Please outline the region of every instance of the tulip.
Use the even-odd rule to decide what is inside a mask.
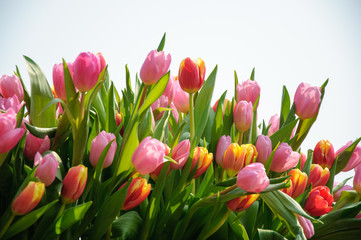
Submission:
[[[152,103],[151,108],[153,112],[157,109],[160,108],[167,108],[169,103],[168,99],[169,98],[164,95],[162,95]],[[162,112],[156,115],[156,120],[158,120],[163,116],[164,112]]]
[[[238,197],[229,201],[226,203],[228,208],[232,211],[235,211],[240,212],[245,210],[249,207],[258,199],[259,195],[260,194],[250,194],[244,196]]]
[[[171,110],[172,108],[172,113],[174,118],[177,123],[178,123],[179,117],[179,115],[177,109],[174,104],[173,101],[170,105]]]
[[[224,154],[228,147],[231,143],[231,137],[229,136],[223,135],[219,140],[217,145],[216,154],[216,161],[219,166],[223,167],[223,158]]]
[[[202,147],[195,147],[193,157],[191,169],[192,171],[195,166],[197,169],[195,173],[194,178],[196,178],[198,177],[206,171],[212,162],[213,158],[213,154],[212,153],[208,153],[208,151],[206,148]]]
[[[349,171],[353,169],[358,166],[361,162],[361,146],[356,146],[352,155],[348,163],[344,169],[341,171],[345,172]],[[352,141],[349,141],[349,142],[338,150],[337,149],[336,156],[337,156],[344,150],[349,146],[351,145]]]
[[[263,164],[259,163],[252,163],[240,170],[237,176],[237,186],[242,189],[248,192],[256,193],[260,193],[262,191],[267,188],[270,182],[265,171]]]
[[[45,136],[45,138],[40,138],[36,137],[29,132],[27,132],[26,135],[24,151],[24,155],[30,160],[34,160],[35,155],[38,151],[41,154],[50,149],[50,140],[48,136]]]
[[[78,165],[78,166],[70,168],[68,172],[63,180],[63,184],[62,188],[61,193],[62,200],[64,204],[67,204],[75,202],[81,195],[83,193],[87,180],[87,169],[88,168],[83,165]]]
[[[6,111],[11,108],[17,113],[21,109],[24,104],[24,102],[22,103],[20,103],[16,95],[14,95],[14,96],[6,98],[4,98],[0,96],[0,110],[5,111]]]
[[[116,120],[115,118],[116,122],[117,126],[118,126],[122,123],[123,119],[123,114],[116,111],[115,116]]]
[[[253,107],[251,102],[241,101],[237,103],[233,116],[234,116],[234,122],[236,127],[238,131],[242,133],[248,130],[250,127],[252,123],[253,117]]]
[[[291,174],[291,180],[293,188],[293,190],[291,196],[294,198],[296,198],[304,192],[306,188],[308,177],[306,173],[302,172],[298,169],[292,169],[289,173],[290,176]]]
[[[251,144],[245,144],[240,146],[235,143],[231,143],[228,147],[225,152],[223,158],[223,167],[226,171],[228,175],[228,176],[232,177],[236,175],[240,170],[251,163],[253,163],[258,154],[256,148]]]
[[[150,173],[151,178],[155,181],[156,181],[159,175],[162,170],[165,163],[163,163],[157,167],[154,171]],[[169,164],[167,174],[167,177],[169,173],[171,168]]]
[[[259,162],[263,164],[265,164],[272,152],[272,144],[271,140],[268,136],[260,135],[259,134],[256,144],[256,149],[258,153],[257,160],[257,162]]]
[[[34,176],[39,178],[41,182],[42,182],[47,186],[51,185],[53,182],[56,176],[57,168],[58,170],[59,163],[56,159],[56,158],[53,154],[53,153],[48,154],[43,157],[41,155],[38,151],[35,156],[34,163],[34,167],[38,165],[39,165],[36,170]]]
[[[141,68],[140,73],[140,77],[143,82],[145,85],[149,85],[157,83],[160,78],[168,71],[171,62],[171,58],[170,54],[166,55],[163,51],[158,52],[157,50],[153,50],[151,51],[150,51],[145,60]]]
[[[229,99],[224,99],[224,101],[222,111],[222,115],[223,117],[227,109],[230,109],[232,104],[231,101],[227,100]],[[219,98],[215,103],[212,108],[215,113],[216,113],[219,101]]]
[[[193,60],[188,57],[182,61],[180,65],[178,74],[179,82],[180,85],[183,90],[188,93],[194,93],[198,91],[202,86],[204,82],[205,74],[205,65],[203,60],[199,58],[197,60]]]
[[[101,154],[106,146],[113,140],[114,140],[111,144],[103,163],[103,168],[107,168],[108,167],[112,164],[116,150],[117,146],[115,139],[116,138],[114,134],[105,132],[106,131],[102,131],[92,140],[91,145],[89,160],[91,164],[95,169],[96,167],[98,162]]]
[[[361,169],[360,165],[356,168],[355,169],[355,175],[353,181],[353,187],[359,195],[360,193],[361,195]]]
[[[177,77],[175,77],[176,80],[174,85],[175,89],[175,96],[173,102],[176,108],[183,113],[185,113],[185,114],[189,112],[189,94],[182,89],[179,84],[179,81],[177,81]]]
[[[18,97],[19,102],[22,102],[24,99],[24,92],[22,84],[19,78],[15,75],[12,76],[4,75],[0,78],[0,91],[1,95],[5,98],[13,97],[14,95]]]
[[[320,88],[315,86],[313,87],[306,83],[301,83],[298,87],[295,94],[294,98],[295,110],[296,113],[302,120],[314,117],[317,113],[321,100],[321,92]]]
[[[330,169],[332,167],[335,157],[334,149],[332,144],[327,140],[320,140],[316,145],[314,149],[313,156],[313,162],[320,165],[324,168],[326,167]]]
[[[44,183],[40,182],[38,182],[30,181],[28,184],[20,193],[15,199],[12,204],[11,208],[12,212],[16,215],[24,215],[29,212],[33,210],[38,204],[42,198],[45,191],[45,187]]]
[[[253,81],[249,79],[245,81],[244,80],[241,84],[237,84],[236,90],[237,92],[237,102],[244,101],[248,102],[252,102],[252,105],[254,105],[256,101],[260,94],[260,87],[256,81]],[[257,108],[258,106],[258,102],[256,107]]]
[[[342,187],[338,190],[339,191],[333,192],[333,197],[334,201],[336,201],[337,202],[341,196],[342,192],[345,191],[353,190],[354,188],[352,186],[348,185],[345,185]],[[335,187],[339,184],[338,182],[334,182],[333,188],[334,187]]]
[[[319,186],[317,187],[312,189],[304,206],[304,210],[308,212],[311,216],[320,216],[325,214],[331,211],[332,209],[333,198],[328,187],[324,186]]]
[[[99,61],[98,57],[92,53],[88,52],[81,52],[76,59],[73,64],[73,73],[74,71],[73,81],[76,88],[80,91],[85,92],[90,90],[97,84],[100,72],[100,68]]]
[[[151,190],[151,184],[148,184],[146,179],[142,178],[134,178],[131,183],[127,191],[127,194],[123,205],[122,210],[129,210],[137,206],[147,198]],[[123,187],[126,184],[123,184],[119,189]]]
[[[177,144],[174,148],[172,152],[172,159],[176,161],[178,164],[171,162],[170,165],[172,169],[179,169],[183,168],[183,167],[187,161],[188,158],[190,154],[190,141],[187,139],[186,139]]]
[[[305,153],[301,152],[300,165],[300,170],[303,170],[304,165],[307,159],[307,157]]]
[[[303,217],[297,214],[296,215],[298,221],[302,228],[306,238],[309,239],[314,235],[314,227],[311,221],[310,220]]]
[[[61,64],[55,64],[53,68],[53,77],[54,91],[56,95],[56,97],[64,101],[67,101],[66,91],[65,87],[64,72],[63,63],[59,63]],[[71,76],[73,78],[74,75],[73,70],[73,63],[67,63],[68,68]]]
[[[156,139],[151,139],[151,137],[147,137],[143,139],[143,140],[137,148],[134,153],[132,157],[132,162],[135,168],[140,174],[145,175],[152,172],[157,169],[157,167],[163,163],[164,162],[165,150],[165,145]]]
[[[11,108],[5,113],[0,112],[0,139],[2,139],[0,142],[0,154],[5,153],[9,151],[16,146],[16,145],[22,137],[25,131],[24,129],[20,128],[15,128],[16,126],[16,114],[12,108]]]
[[[95,55],[97,55],[99,63],[100,69],[100,73],[103,71],[107,64],[106,65],[106,61],[104,57],[101,52],[99,52]]]
[[[174,99],[176,92],[175,80],[173,76],[171,74],[167,85],[163,93],[163,95],[167,97],[168,101],[168,103],[167,105],[172,103]]]
[[[327,167],[325,168],[321,168],[323,167],[318,164],[312,164],[311,167],[309,177],[308,187],[311,183],[313,187],[322,186],[326,185],[329,179],[330,175],[329,169]]]
[[[278,147],[274,155],[271,165],[271,171],[278,172],[280,173],[288,170],[296,166],[299,161],[301,155],[297,152],[292,151],[292,148],[286,143],[281,143]]]
[[[280,118],[278,115],[279,114],[274,114],[276,115],[271,116],[270,121],[269,119],[268,125],[270,125],[269,131],[268,132],[268,136],[271,136],[272,135],[279,130]]]

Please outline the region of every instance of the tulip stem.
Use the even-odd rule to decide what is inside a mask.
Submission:
[[[190,124],[190,136],[191,146],[194,146],[192,145],[195,132],[194,121],[194,111],[193,107],[194,108],[193,104],[194,100],[194,95],[193,93],[189,93],[189,108]]]
[[[61,216],[64,211],[66,204],[65,205],[62,201],[62,204],[55,219],[56,220]]]
[[[240,132],[239,135],[238,141],[238,145],[241,146],[242,145],[244,132]]]
[[[149,86],[148,85],[144,85],[144,87],[142,95],[140,100],[139,107],[140,108],[144,102],[147,92]]]
[[[2,237],[6,232],[9,227],[13,221],[15,217],[15,215],[13,212],[11,216],[10,216],[8,220],[2,228],[0,234],[0,240]]]

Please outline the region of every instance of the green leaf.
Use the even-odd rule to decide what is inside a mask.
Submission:
[[[351,158],[356,147],[361,140],[361,138],[358,138],[349,146],[336,156],[335,161],[337,163],[336,174],[337,174],[343,170],[346,166]]]
[[[342,188],[346,183],[346,182],[352,178],[353,177],[350,177],[345,179],[334,187],[333,186],[332,192],[336,192]]]
[[[298,120],[293,120],[293,121],[282,127],[276,132],[270,136],[270,138],[272,142],[272,148],[274,148],[278,143],[279,142],[283,142],[287,140],[287,139],[291,134],[293,129],[297,123]]]
[[[280,143],[279,141],[276,146],[274,148],[271,154],[267,160],[265,164],[266,173],[267,173],[271,170],[270,169],[272,162],[274,156],[276,151],[277,150]]]
[[[234,92],[235,90],[234,94],[234,98],[237,102],[237,92],[238,78],[236,71],[234,71],[234,80],[235,78],[234,85]]]
[[[106,107],[107,107],[106,113],[106,131],[109,132],[114,132],[117,127],[116,121],[115,118],[115,107],[114,90],[114,86],[112,81],[108,92],[107,99],[107,103],[108,103]]]
[[[73,100],[76,96],[76,90],[74,85],[73,80],[66,62],[63,58],[63,63],[64,79],[64,83],[66,92],[67,100],[68,103],[72,102]],[[73,111],[72,113],[74,113]]]
[[[26,122],[24,122],[27,129],[28,129],[30,133],[36,137],[41,138],[45,138],[43,137],[48,136],[50,138],[51,138],[55,137],[57,129],[57,127],[47,128],[36,127],[31,125]]]
[[[157,50],[158,52],[163,51],[163,50],[165,43],[166,34],[165,32],[161,40],[161,41],[158,46]]]
[[[17,75],[21,82],[24,92],[24,101],[26,105],[26,109],[27,107],[28,111],[31,107],[31,101],[29,93],[27,89],[26,85],[25,85],[20,73],[18,66],[16,64],[16,70],[15,75]]]
[[[222,136],[223,126],[223,108],[225,97],[227,93],[227,91],[225,91],[219,99],[217,106],[217,107],[214,120],[213,122],[212,131],[212,137],[213,141],[211,141],[210,150],[210,152],[214,152],[214,151],[216,148],[218,141],[218,139]]]
[[[228,221],[230,227],[234,233],[238,238],[239,239],[245,240],[249,240],[249,238],[247,234],[247,232],[245,228],[242,224],[242,223],[238,218],[234,212],[232,212],[229,214]],[[252,207],[254,204],[251,206]]]
[[[129,70],[127,65],[125,66],[126,72],[126,94],[129,100],[129,103],[132,104],[128,107],[131,107],[131,109],[134,102],[134,94],[131,86],[131,82]]]
[[[126,143],[125,143],[121,160],[121,162],[117,171],[117,175],[124,171],[127,171],[133,167],[131,160],[131,158],[133,154],[137,147],[138,147],[139,143],[137,135],[138,122],[136,122],[133,126],[128,139],[126,139]],[[125,139],[122,140],[125,141]]]
[[[282,100],[281,103],[280,121],[280,122],[279,126],[283,126],[284,121],[285,122],[288,115],[290,111],[290,99],[288,91],[286,87],[287,86],[283,86]]]
[[[288,239],[284,237],[280,234],[279,233],[272,230],[264,229],[258,229],[258,232],[260,240],[286,240]]]
[[[122,215],[112,223],[112,238],[129,239],[136,239],[138,233],[140,229],[142,223],[142,219],[136,211],[129,211],[131,212],[127,212]]]
[[[254,81],[255,79],[255,68],[253,68],[250,76],[250,80]]]
[[[212,184],[214,180],[214,176],[213,165],[212,163],[208,168],[204,177],[203,178],[201,183],[197,190],[196,194],[196,198],[200,198],[206,196],[208,193],[207,189],[209,189]]]
[[[164,128],[168,128],[168,121],[170,114],[169,110],[168,112],[167,110],[162,117],[157,123],[154,130],[153,138],[160,140],[162,143],[165,136],[165,133],[166,129]]]
[[[146,137],[153,134],[151,134],[152,130],[152,117],[151,108],[147,108],[149,109],[145,112],[143,119],[140,122],[138,129],[138,133],[139,141],[141,141]]]

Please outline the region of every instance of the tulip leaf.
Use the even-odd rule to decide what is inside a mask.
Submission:
[[[69,103],[73,102],[76,97],[76,91],[73,80],[66,62],[63,58],[63,63],[64,81],[65,88],[67,100],[68,104]],[[76,113],[74,108],[73,108],[72,104],[67,105],[71,108],[72,115]]]
[[[258,233],[259,237],[260,240],[286,240],[288,239],[284,237],[280,234],[279,233],[272,230],[264,229],[258,229]]]
[[[136,239],[138,233],[140,229],[142,223],[142,219],[136,211],[129,211],[131,212],[127,212],[122,215],[112,223],[112,229],[111,227],[112,234],[112,238],[129,239]]]
[[[336,231],[322,236],[317,237],[318,240],[323,240],[336,239],[340,240],[345,239],[359,239],[359,238],[361,234],[361,230],[359,227],[355,227],[355,225],[360,224],[360,222],[355,220],[358,220],[356,219],[352,219],[354,220],[350,220],[355,223],[353,223],[354,227],[350,229]],[[348,222],[344,225],[348,225],[350,223]],[[317,232],[316,233],[317,235]]]
[[[269,172],[271,168],[273,158],[279,146],[280,142],[278,142],[276,146],[274,148],[272,152],[267,160],[265,164],[265,167],[266,173],[270,173]]]
[[[358,194],[355,190],[350,190],[346,191],[342,191],[341,195],[339,199],[333,207],[332,211],[335,211],[342,208],[346,205],[350,203],[354,202],[354,201]]]
[[[157,139],[162,142],[164,142],[163,140],[165,137],[165,132],[167,127],[168,129],[168,121],[170,114],[170,112],[169,111],[165,111],[162,117],[157,123],[154,130],[153,138]]]
[[[349,177],[343,180],[343,181],[339,183],[334,187],[333,187],[332,191],[333,193],[338,191],[345,185],[347,181],[351,179],[353,177]]]
[[[337,164],[336,173],[337,174],[343,170],[347,165],[351,158],[356,147],[361,140],[361,138],[358,138],[349,146],[336,156],[335,161],[333,161]]]
[[[101,98],[100,94],[96,94],[92,103],[92,105],[98,114],[99,118],[102,128],[102,129],[106,129],[107,121],[107,113],[105,108],[104,103]],[[87,96],[89,94],[88,92]]]
[[[290,111],[290,99],[288,91],[286,87],[287,86],[283,86],[283,88],[282,99],[281,104],[280,121],[279,126],[283,126],[284,121],[285,122],[288,115]]]
[[[52,149],[58,149],[66,140],[71,133],[72,131],[68,116],[66,114],[62,116],[57,127],[52,146]]]
[[[117,127],[116,121],[115,118],[115,108],[114,89],[114,85],[112,81],[108,92],[107,99],[106,114],[106,128],[105,128],[107,132],[114,132]]]
[[[255,201],[251,206],[246,209],[244,213],[241,217],[241,219],[240,219],[244,226],[249,236],[253,236],[254,234],[254,230],[256,229],[255,225],[256,226],[257,217],[260,205],[260,203],[259,201]]]
[[[41,138],[45,138],[43,137],[48,136],[50,138],[51,138],[55,137],[57,129],[57,127],[47,128],[36,127],[31,125],[26,122],[24,122],[27,129],[28,129],[30,133],[36,137]]]
[[[280,129],[270,136],[270,137],[272,144],[272,148],[274,148],[278,143],[279,142],[283,142],[287,140],[291,134],[291,133],[293,129],[297,123],[298,120],[294,120],[292,121],[286,125],[282,126]]]
[[[163,51],[165,43],[166,35],[166,34],[165,32],[161,40],[161,41],[158,46],[157,50],[158,52]]]
[[[24,92],[24,101],[27,109],[29,110],[31,107],[31,99],[28,91],[26,85],[25,85],[20,73],[18,66],[16,64],[16,69],[15,74],[19,79],[22,85]]]
[[[123,96],[126,95],[129,100],[130,105],[129,106],[129,107],[133,107],[132,106],[134,102],[134,93],[131,86],[131,82],[129,70],[127,65],[125,65],[126,73],[126,94],[123,94]]]
[[[139,141],[137,135],[138,122],[136,122],[131,130],[130,134],[128,139],[123,139],[123,141],[126,141],[124,147],[123,152],[122,150],[121,162],[119,166],[117,171],[117,175],[121,173],[122,172],[127,171],[133,167],[131,159],[133,154],[137,148],[139,144]]]
[[[212,137],[213,141],[211,141],[210,149],[210,152],[215,152],[216,147],[219,139],[222,135],[223,127],[223,105],[227,103],[224,102],[227,92],[226,90],[219,99],[218,102],[212,128]]]
[[[238,101],[237,94],[237,89],[238,81],[238,77],[236,71],[234,71],[234,79],[235,79],[234,83],[234,87],[235,91],[234,96],[235,101]]]
[[[139,141],[141,141],[146,137],[150,135],[151,135],[152,129],[152,115],[150,106],[145,113],[143,119],[140,121],[138,129],[138,135]]]
[[[254,81],[255,79],[255,66],[252,70],[250,77],[250,80]]]
[[[214,176],[213,165],[212,163],[208,168],[204,176],[200,185],[197,190],[195,197],[198,198],[200,198],[206,196],[208,192],[207,189],[209,189],[211,186],[214,180]]]

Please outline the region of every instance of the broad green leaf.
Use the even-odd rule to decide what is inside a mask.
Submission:
[[[129,137],[126,141],[121,158],[121,161],[119,167],[117,171],[117,175],[124,171],[127,171],[133,167],[131,160],[131,158],[133,154],[137,147],[138,147],[139,143],[137,135],[138,122],[136,122],[131,130]],[[122,140],[125,141],[125,139]]]
[[[119,218],[114,221],[113,221],[111,230],[112,234],[112,238],[129,239],[136,239],[137,236],[139,232],[140,228],[142,224],[142,219],[136,211],[131,211],[125,213],[119,217]]]
[[[102,128],[103,129],[107,128],[106,127],[107,121],[107,114],[104,105],[104,103],[101,98],[100,94],[97,94],[95,97],[93,103],[92,101],[92,105],[95,109],[98,114],[99,118]]]
[[[211,143],[210,147],[210,151],[213,152],[216,148],[218,141],[218,139],[222,136],[223,126],[223,105],[225,104],[224,102],[227,92],[226,90],[219,99],[218,102],[212,129],[212,137],[213,141]]]
[[[234,212],[232,212],[229,214],[228,221],[229,225],[232,230],[237,237],[242,240],[249,240],[249,238],[247,234],[247,232],[245,228],[242,224],[242,223],[238,218]]]
[[[234,99],[237,101],[238,100],[237,93],[238,77],[236,71],[234,71],[234,79],[235,77],[234,86],[234,92],[235,90],[234,95]]]
[[[140,122],[138,129],[138,133],[139,141],[141,141],[146,137],[150,135],[154,135],[150,132],[152,132],[152,117],[151,108],[148,108],[144,115],[143,119]]]
[[[274,148],[278,143],[279,142],[283,142],[287,140],[287,139],[291,134],[293,129],[297,123],[298,120],[295,120],[282,127],[276,132],[270,136],[270,138],[272,142],[272,148]]]
[[[128,107],[131,107],[131,109],[134,103],[134,94],[131,86],[131,82],[129,70],[127,65],[125,66],[126,72],[126,93],[128,100],[129,98],[129,103],[132,104]],[[125,95],[124,93],[123,95]]]
[[[264,229],[258,229],[259,239],[262,240],[286,240],[288,239],[284,237],[280,234],[279,233],[272,230]]]
[[[255,79],[255,68],[253,68],[250,76],[250,80],[254,81]]]
[[[287,86],[283,86],[283,90],[281,104],[280,121],[280,122],[279,126],[283,126],[284,121],[285,122],[288,115],[290,111],[290,99],[288,91],[286,87]]]
[[[157,50],[158,52],[163,51],[164,45],[165,45],[166,33],[164,33],[163,38],[162,36],[161,42],[160,42],[158,47]]]
[[[206,196],[208,193],[207,189],[209,189],[212,184],[214,180],[214,176],[213,165],[212,163],[208,168],[205,175],[204,176],[200,185],[198,188],[195,196],[198,198],[200,198]]]
[[[257,216],[259,209],[259,201],[255,201],[250,207],[245,210],[243,215],[241,216],[241,220],[248,234],[248,235],[252,237],[254,234],[254,230],[256,230],[256,226]]]
[[[106,128],[107,132],[114,132],[117,127],[117,126],[115,118],[115,107],[114,90],[114,86],[112,81],[108,93],[107,97],[107,101],[106,122]]]
[[[165,111],[162,117],[157,123],[154,130],[153,138],[160,140],[162,143],[164,138],[165,137],[165,133],[166,129],[164,128],[168,128],[168,121],[170,114],[170,112],[169,111]]]
[[[356,147],[361,140],[361,138],[358,138],[349,146],[336,156],[335,161],[337,163],[336,174],[337,174],[343,170],[346,166],[351,158]]]
[[[27,129],[28,129],[30,133],[36,137],[41,138],[45,138],[43,137],[48,136],[50,138],[51,138],[55,137],[57,129],[57,127],[47,128],[36,127],[31,125],[26,122],[24,122]]]
[[[63,58],[63,63],[64,79],[64,83],[66,92],[67,100],[68,103],[72,102],[73,100],[76,96],[76,91],[73,80],[66,62]],[[73,110],[72,113],[73,114],[74,114]],[[69,107],[71,107],[70,105]]]
[[[346,191],[342,191],[341,195],[339,199],[333,207],[332,211],[334,211],[338,210],[342,208],[346,205],[350,203],[353,203],[358,194],[355,190],[350,190]]]
[[[352,178],[354,177],[349,177],[343,180],[343,181],[339,183],[334,187],[332,186],[333,187],[332,192],[336,192],[342,188],[346,183],[346,182]]]

